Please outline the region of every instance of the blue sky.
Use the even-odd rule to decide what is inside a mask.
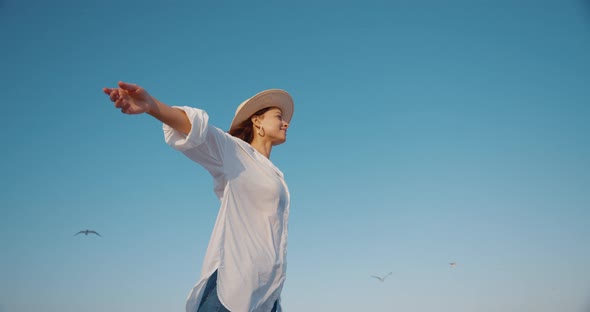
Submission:
[[[0,0],[2,139],[0,197],[0,312],[49,311],[183,311],[186,295],[197,280],[218,207],[209,173],[165,144],[160,123],[148,116],[126,116],[115,109],[100,89],[114,86],[120,80],[138,83],[166,104],[195,106],[208,111],[212,123],[227,130],[237,104],[265,88],[283,88],[292,94],[296,106],[287,144],[274,148],[271,159],[285,174],[292,195],[287,278],[282,298],[287,311],[297,311],[586,312],[590,307],[590,101],[590,3],[581,0],[529,1],[270,1],[30,1]],[[97,230],[103,237],[72,236],[83,228]],[[383,284],[369,276],[393,272]]]

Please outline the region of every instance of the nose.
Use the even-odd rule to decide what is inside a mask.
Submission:
[[[289,123],[284,121],[283,124],[284,127],[287,128],[289,127]]]

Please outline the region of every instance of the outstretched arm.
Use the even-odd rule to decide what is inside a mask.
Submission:
[[[118,88],[103,88],[103,92],[108,95],[115,104],[115,108],[120,108],[122,113],[129,114],[136,114],[147,113],[176,130],[186,135],[191,131],[191,124],[185,112],[184,111],[167,105],[154,98],[144,89],[138,85],[122,82],[118,82]]]

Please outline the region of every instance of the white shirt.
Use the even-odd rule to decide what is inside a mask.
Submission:
[[[176,107],[185,111],[192,125],[191,133],[185,135],[164,124],[163,127],[165,139],[167,143],[207,169],[214,178],[214,191],[221,202],[220,207],[204,260],[200,279],[189,294],[186,305],[186,312],[196,312],[208,279],[214,271],[218,269],[217,284],[218,296],[223,305],[232,312],[270,312],[277,299],[281,310],[279,297],[285,280],[286,266],[287,234],[290,200],[289,192],[281,171],[273,165],[271,161],[257,151],[249,144],[224,132],[220,129],[208,124],[208,115],[202,110],[190,107]]]

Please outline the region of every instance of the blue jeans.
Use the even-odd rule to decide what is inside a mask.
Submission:
[[[197,312],[231,312],[223,306],[218,297],[217,292],[217,271],[215,271],[208,280]],[[275,303],[271,311],[272,312],[277,312],[278,301],[275,301]]]

